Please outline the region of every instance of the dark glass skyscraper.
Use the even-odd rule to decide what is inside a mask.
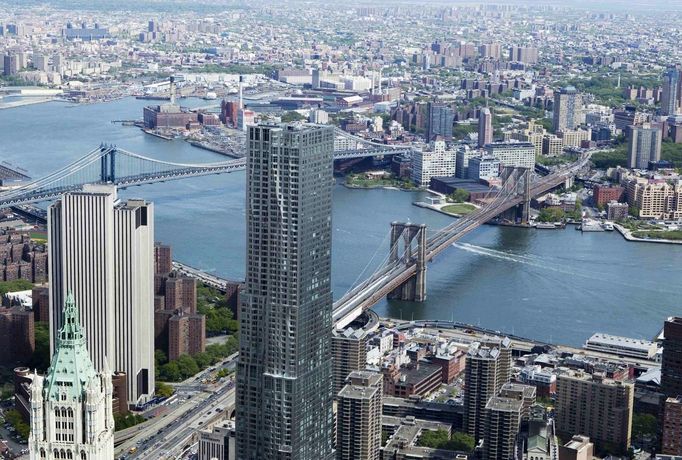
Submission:
[[[437,136],[441,136],[446,141],[452,140],[453,136],[454,111],[452,107],[442,104],[438,104],[429,102],[428,108],[427,141],[433,141]]]
[[[332,378],[331,355],[332,312],[331,271],[331,213],[333,128],[313,125],[259,125],[248,127],[247,186],[247,263],[245,296],[239,312],[240,330],[240,353],[237,376],[237,457],[241,460],[326,460],[332,457]]]

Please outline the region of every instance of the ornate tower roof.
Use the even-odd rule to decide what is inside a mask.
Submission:
[[[79,322],[78,311],[71,293],[66,298],[63,314],[63,326],[59,332],[57,347],[52,359],[51,364],[45,379],[45,399],[56,401],[65,400],[65,401],[82,400],[87,384],[91,379],[96,378],[97,374],[88,353],[84,332]]]

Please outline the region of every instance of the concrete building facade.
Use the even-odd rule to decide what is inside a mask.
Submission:
[[[456,171],[456,151],[446,149],[446,143],[442,140],[436,140],[430,144],[429,148],[425,150],[419,150],[413,153],[412,160],[412,179],[419,187],[427,187],[432,177],[445,177],[454,176]]]
[[[630,440],[633,408],[634,384],[605,378],[600,374],[589,374],[577,371],[569,371],[557,377],[556,429],[560,436],[570,436],[580,433],[590,437],[598,449],[606,450],[612,453],[625,453],[630,446]]]
[[[645,124],[641,126],[629,126],[628,131],[628,168],[648,169],[650,162],[659,162],[661,155],[661,150],[663,133],[660,127],[649,124]]]
[[[127,375],[127,393],[130,405],[146,402],[154,393],[154,338],[150,326],[153,322],[153,253],[154,217],[152,204],[141,200],[118,201],[115,186],[101,185],[86,185],[81,192],[68,193],[48,209],[48,230],[50,274],[50,322],[51,350],[54,351],[57,343],[57,332],[61,327],[61,305],[67,292],[72,292],[75,300],[80,309],[79,314],[88,333],[88,350],[96,370],[103,371],[105,361]]]
[[[553,128],[554,132],[563,131],[567,129],[572,130],[576,128],[581,123],[582,101],[582,97],[578,92],[574,86],[567,86],[554,93],[553,118]]]
[[[347,378],[347,383],[338,394],[337,417],[336,460],[380,460],[380,453],[382,441],[382,374],[368,371],[353,371]]]
[[[511,341],[507,338],[490,338],[485,341],[475,342],[470,346],[466,359],[465,375],[464,412],[464,428],[466,432],[477,440],[481,439],[484,429],[485,409],[489,399],[497,395],[503,385],[510,380],[511,364]]]

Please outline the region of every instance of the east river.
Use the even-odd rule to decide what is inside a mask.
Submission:
[[[583,233],[573,230],[535,230],[482,226],[427,266],[427,299],[424,303],[382,302],[374,308],[381,315],[407,319],[451,319],[550,342],[580,346],[594,331],[649,339],[657,333],[668,315],[682,315],[682,246],[626,242],[617,232]],[[114,120],[141,118],[143,106],[155,103],[131,98],[104,104],[73,106],[57,102],[0,110],[0,159],[27,169],[36,179],[73,161],[104,142],[150,157],[181,163],[220,162],[229,158],[193,147],[181,140],[167,141],[143,133],[140,129],[110,123]],[[181,180],[136,187],[121,192],[122,197],[140,197],[155,202],[157,241],[172,244],[175,259],[221,276],[237,279],[244,277],[245,243],[245,176],[243,172]],[[333,284],[336,298],[374,269],[387,255],[389,223],[393,221],[425,222],[432,231],[448,224],[452,218],[411,205],[425,193],[388,190],[351,190],[339,185],[334,188],[333,215]],[[183,101],[183,105],[206,105],[204,100]]]

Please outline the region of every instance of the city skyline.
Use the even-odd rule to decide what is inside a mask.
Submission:
[[[238,460],[367,460],[415,458],[439,460],[583,460],[618,458],[665,460],[682,454],[679,280],[682,276],[682,55],[681,8],[674,2],[459,2],[404,0],[343,4],[229,0],[0,2],[0,126],[6,127],[0,147],[0,371],[0,451],[15,458]]]

